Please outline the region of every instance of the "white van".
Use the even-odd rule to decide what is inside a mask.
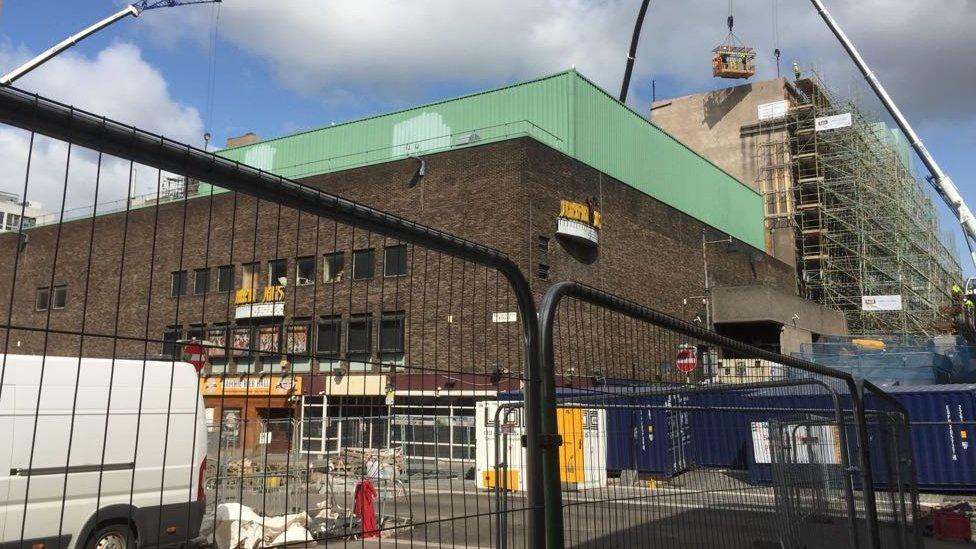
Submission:
[[[137,547],[181,545],[198,535],[205,504],[203,478],[206,467],[206,426],[197,373],[191,364],[178,362],[8,355],[0,357],[0,548],[65,549],[131,549]]]

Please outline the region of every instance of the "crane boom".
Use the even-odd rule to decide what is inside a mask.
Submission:
[[[937,191],[953,211],[961,226],[968,243],[976,242],[976,219],[960,194],[956,186],[928,151],[919,137],[855,47],[820,0],[810,0],[824,21],[840,42],[886,109],[906,136],[915,152],[931,175],[931,180]],[[976,254],[969,245],[972,262],[976,268]]]
[[[73,46],[85,38],[129,16],[138,17],[142,11],[166,7],[206,3],[216,3],[222,0],[141,0],[90,26],[70,36],[18,67],[0,77],[0,85],[6,86],[40,66],[59,54]]]

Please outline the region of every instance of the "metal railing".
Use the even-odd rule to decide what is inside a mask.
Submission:
[[[265,513],[299,512],[303,535],[334,544],[380,535],[408,543],[497,544],[497,496],[464,474],[472,459],[447,459],[469,464],[454,474],[401,462],[398,452],[345,446],[342,463],[300,452],[302,429],[333,415],[383,416],[394,402],[411,408],[416,416],[433,415],[444,406],[489,401],[513,387],[524,387],[524,407],[538,411],[542,387],[554,384],[540,368],[535,304],[526,278],[510,258],[494,249],[118,122],[12,88],[0,88],[0,123],[26,131],[27,156],[7,173],[17,174],[25,201],[43,191],[62,199],[77,188],[87,188],[97,205],[104,164],[121,160],[132,175],[136,163],[155,169],[159,196],[167,173],[229,190],[142,208],[127,201],[119,212],[90,211],[91,215],[0,235],[0,254],[7,258],[0,270],[0,349],[3,353],[0,398],[5,403],[14,390],[35,396],[18,404],[17,441],[30,451],[15,453],[13,466],[26,472],[9,491],[4,542],[82,542],[133,538],[188,543],[198,534],[201,513],[205,539],[223,548],[244,537],[262,536],[268,544],[291,532]],[[544,500],[539,413],[525,414],[525,491],[504,495],[508,543],[530,547],[544,546]],[[37,166],[40,135],[66,146],[63,166]],[[96,483],[77,493],[70,469],[78,462],[103,468]],[[324,396],[326,414],[303,418],[302,396]],[[132,423],[120,428],[117,403],[138,411]],[[61,172],[53,189],[36,181],[41,169]],[[38,499],[61,502],[60,511],[34,512]],[[59,429],[41,420],[56,399]],[[39,466],[67,468],[68,474],[38,477]],[[179,359],[214,362],[197,374]],[[92,439],[91,448],[77,448],[77,439]],[[62,297],[41,299],[40,287]],[[93,168],[78,175],[73,162]],[[407,180],[398,191],[409,201]],[[76,510],[83,499],[90,512]]]
[[[542,395],[544,405],[555,407],[555,423],[543,422],[543,433],[562,437],[559,460],[545,463],[545,474],[560,479],[563,488],[546,499],[560,504],[546,511],[550,546],[602,545],[640,546],[657,542],[680,547],[732,547],[771,544],[788,547],[916,547],[919,540],[912,535],[915,509],[908,504],[914,493],[911,484],[900,481],[879,511],[876,504],[874,471],[879,457],[906,456],[881,447],[873,434],[879,395],[864,404],[859,385],[849,374],[750,346],[582,284],[567,282],[551,286],[539,307],[543,366],[577,381],[573,387]],[[716,364],[732,364],[741,359],[757,366],[734,378],[713,370]],[[911,474],[913,463],[901,459],[898,470],[903,477]]]

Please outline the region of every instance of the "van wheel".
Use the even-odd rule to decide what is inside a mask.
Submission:
[[[86,545],[86,549],[132,549],[135,547],[134,538],[130,528],[124,524],[109,524],[98,529],[90,538]]]

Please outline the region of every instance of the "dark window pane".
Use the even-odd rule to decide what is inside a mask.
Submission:
[[[361,250],[355,251],[353,257],[353,280],[363,280],[372,278],[374,274],[375,251],[372,249]]]
[[[325,255],[325,261],[323,267],[323,281],[328,283],[341,281],[344,269],[344,255],[342,251]]]
[[[234,267],[230,265],[218,267],[217,292],[228,292],[232,290],[233,284],[233,279]]]
[[[349,331],[347,345],[347,353],[358,353],[371,354],[371,315],[353,316],[349,322]]]
[[[39,288],[36,293],[35,304],[35,309],[39,311],[47,310],[50,300],[50,293],[48,288]]]
[[[171,296],[174,297],[185,295],[186,287],[186,282],[187,272],[185,271],[172,272],[171,285]]]
[[[390,314],[384,314],[381,320],[380,343],[380,348],[381,352],[397,352],[402,353],[404,348],[404,313],[392,313]]]
[[[296,262],[296,285],[301,286],[314,284],[315,278],[315,257],[306,257],[304,258],[299,258]]]
[[[210,269],[196,269],[194,272],[194,286],[193,293],[197,295],[206,294],[209,290],[209,283]]]
[[[181,330],[174,328],[170,328],[164,333],[162,354],[170,358],[177,358],[177,350],[178,346],[177,342],[181,337]]]
[[[407,274],[407,249],[406,245],[400,245],[385,248],[384,253],[384,276],[399,276]]]
[[[64,309],[66,305],[67,290],[66,286],[57,286],[53,288],[52,305],[52,309]]]
[[[287,279],[287,260],[282,259],[278,260],[268,261],[268,271],[269,275],[268,282],[268,286],[282,285],[282,279]]]
[[[335,356],[340,353],[340,345],[341,323],[340,319],[334,317],[321,320],[318,326],[317,341],[317,352],[322,355]]]

